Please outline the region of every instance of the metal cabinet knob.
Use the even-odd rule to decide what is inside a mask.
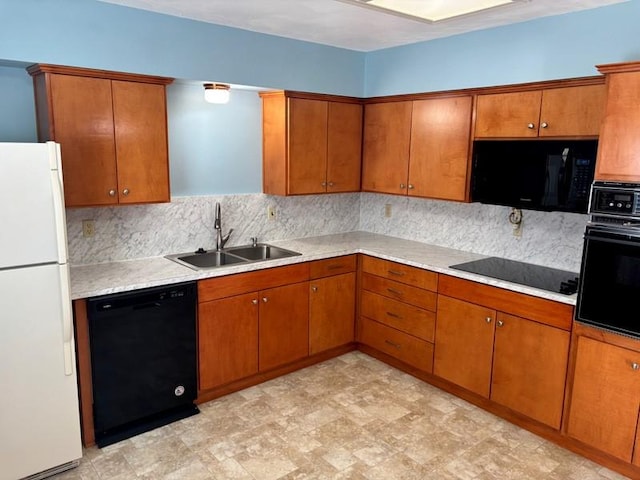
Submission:
[[[407,186],[403,183],[401,183],[400,186],[401,189],[405,189],[406,187]]]
[[[500,320],[497,322],[497,326],[500,327],[502,327],[504,324],[504,322]]]
[[[543,122],[542,124],[541,122],[541,126],[542,128],[546,128],[548,127],[548,123],[547,122]]]
[[[485,319],[486,323],[491,323],[492,319],[491,317],[486,317]]]
[[[334,185],[334,182],[328,182],[328,186],[331,187],[335,186]]]
[[[125,188],[122,192],[124,196],[126,196],[130,193],[129,189]]]
[[[318,291],[318,287],[316,286],[312,286],[311,288],[313,292],[317,292]]]
[[[116,195],[116,191],[115,189],[111,189],[112,190],[109,190],[108,194],[110,195],[108,196],[115,197]]]
[[[327,186],[327,182],[321,182],[321,186],[326,187]]]
[[[533,129],[535,128],[535,124],[531,123],[530,122],[527,126],[528,129]]]
[[[252,303],[255,305],[259,304],[258,303],[258,299],[252,299]]]
[[[640,364],[634,362],[634,363],[631,364],[632,369],[635,370],[639,370],[640,368]]]
[[[265,304],[266,303],[268,302],[268,298],[267,297],[263,297],[262,300]]]
[[[414,189],[414,185],[412,184],[408,184],[408,189]]]

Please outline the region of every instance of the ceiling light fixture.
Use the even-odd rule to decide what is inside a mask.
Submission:
[[[230,85],[226,84],[214,83],[204,83],[204,90],[205,88],[204,95],[205,101],[211,103],[220,104],[224,104],[228,103],[230,96]]]
[[[531,0],[458,0],[454,2],[434,0],[427,1],[423,0],[339,0],[347,3],[351,3],[400,16],[429,23],[435,23],[463,16],[469,15],[496,8]]]

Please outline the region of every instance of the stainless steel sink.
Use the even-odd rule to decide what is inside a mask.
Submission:
[[[198,253],[169,255],[165,257],[176,262],[197,270],[218,267],[227,266],[242,263],[247,263],[246,259],[235,256],[222,251],[211,251],[204,253]]]
[[[293,256],[302,255],[300,253],[273,246],[268,244],[255,244],[228,248],[221,251],[211,251],[199,253],[198,252],[168,255],[164,257],[195,270],[200,270],[240,264],[279,259]]]
[[[259,244],[255,245],[250,245],[234,247],[231,247],[225,250],[233,255],[247,259],[249,261],[254,261],[274,259],[287,258],[293,256],[301,255],[300,253],[273,246],[268,244]]]

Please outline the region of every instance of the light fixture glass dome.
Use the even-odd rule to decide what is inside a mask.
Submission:
[[[230,96],[230,85],[217,83],[205,83],[204,86],[205,91],[204,94],[205,101],[210,103],[223,104],[228,103]]]

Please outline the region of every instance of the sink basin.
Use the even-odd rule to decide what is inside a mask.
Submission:
[[[240,263],[246,263],[247,260],[227,253],[222,251],[211,251],[204,253],[181,254],[175,255],[170,255],[165,257],[194,269],[202,269],[232,265]]]
[[[266,244],[258,244],[254,246],[250,245],[227,248],[225,251],[249,261],[255,261],[264,260],[285,258],[293,256],[301,255],[300,253],[292,251]]]
[[[188,253],[168,255],[164,257],[193,269],[198,270],[227,266],[238,264],[255,262],[285,258],[302,254],[292,251],[266,244],[257,244],[256,246],[248,245],[229,248],[221,251],[211,251],[200,253]]]

